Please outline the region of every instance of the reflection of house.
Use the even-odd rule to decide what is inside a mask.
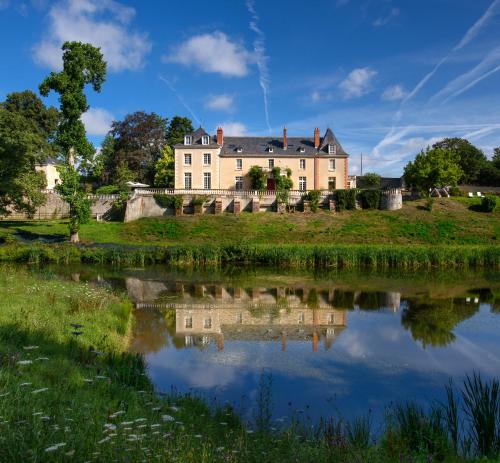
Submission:
[[[35,166],[36,172],[43,172],[45,175],[47,183],[47,190],[53,190],[58,183],[60,182],[60,178],[59,173],[57,170],[57,162],[53,159],[49,159],[44,162]]]
[[[302,341],[313,341],[313,351],[317,351],[319,340],[323,340],[327,350],[333,341],[343,330],[347,324],[347,312],[331,309],[313,309],[303,308],[270,310],[254,309],[202,309],[186,308],[176,310],[176,334],[185,337],[186,346],[190,346],[200,341],[203,345],[215,339],[220,350],[224,349],[224,340],[253,341],[281,341],[283,350],[285,350],[287,340]]]

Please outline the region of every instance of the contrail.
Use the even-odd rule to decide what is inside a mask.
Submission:
[[[201,122],[194,112],[190,107],[185,101],[181,93],[173,86],[171,82],[162,76],[159,76],[159,79],[167,85],[172,92],[173,92],[180,102],[190,114],[192,118],[196,121],[197,124],[201,126]]]
[[[252,17],[252,19],[249,24],[250,28],[257,36],[253,43],[257,66],[259,70],[259,83],[263,93],[265,118],[268,129],[271,133],[271,129],[269,117],[269,105],[268,101],[269,85],[270,81],[268,67],[267,63],[269,59],[266,55],[265,40],[265,35],[258,26],[259,17],[256,12],[254,0],[247,0],[246,3],[247,8]]]
[[[495,10],[500,4],[500,0],[494,0],[485,12],[465,34],[458,44],[444,57],[437,64],[416,86],[401,103],[395,117],[399,121],[403,114],[402,109],[408,101],[415,97],[419,92],[435,74],[448,60],[452,54],[460,50],[470,43],[479,33],[489,19],[495,15]],[[381,147],[387,145],[386,140],[396,135],[395,131],[395,127],[392,127],[388,134],[384,138],[372,151],[376,155]]]

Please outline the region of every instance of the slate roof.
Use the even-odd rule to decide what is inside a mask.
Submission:
[[[331,129],[327,129],[324,137],[320,138],[320,146],[319,150],[314,147],[314,138],[300,137],[287,137],[287,149],[284,149],[282,137],[254,137],[244,136],[238,137],[224,136],[224,144],[221,150],[221,156],[236,156],[240,157],[251,156],[273,157],[274,156],[298,156],[302,157],[310,155],[323,154],[328,155],[328,145],[336,145],[336,156],[349,156],[340,144]],[[216,136],[210,136],[210,145],[202,145],[201,141],[202,135],[208,135],[201,127],[191,134],[193,138],[193,145],[187,145],[191,148],[213,148],[218,147]],[[186,148],[185,144],[182,143],[175,145],[175,148]],[[272,148],[272,153],[268,150]],[[237,152],[240,148],[241,152]]]

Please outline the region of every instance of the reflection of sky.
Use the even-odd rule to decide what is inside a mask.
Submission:
[[[228,400],[240,408],[244,396],[243,408],[254,402],[262,370],[272,371],[274,411],[277,416],[288,414],[291,410],[303,409],[315,419],[320,415],[329,415],[337,410],[348,416],[363,414],[370,408],[378,413],[390,402],[410,398],[423,399],[442,398],[445,384],[450,376],[459,379],[466,373],[478,370],[488,377],[500,372],[500,344],[499,339],[500,317],[489,313],[489,306],[483,304],[476,315],[460,324],[454,330],[456,340],[447,347],[423,347],[412,339],[411,334],[401,326],[400,313],[355,311],[348,314],[348,326],[335,341],[329,351],[320,346],[318,353],[312,353],[312,342],[288,341],[286,352],[281,352],[281,342],[226,341],[224,352],[218,352],[214,342],[204,350],[167,347],[146,356],[150,374],[158,389],[167,392],[173,386],[182,391],[192,390],[208,397],[217,397],[220,402]]]

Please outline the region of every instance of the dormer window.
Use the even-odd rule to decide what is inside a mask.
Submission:
[[[202,135],[202,145],[209,145],[209,142],[210,140],[208,135],[204,135],[203,137]]]
[[[273,147],[271,146],[269,147],[268,148],[268,152],[271,153],[274,151]]]
[[[239,153],[241,153],[243,151],[242,148],[243,147],[238,147],[236,151]]]
[[[192,143],[192,137],[188,135],[186,136],[185,136],[184,140],[184,144],[187,145],[191,145]]]
[[[329,146],[328,144],[328,150],[329,154],[331,154],[335,155],[337,150],[336,149],[336,145],[334,145],[330,144]]]
[[[303,147],[300,148],[300,153],[305,153],[305,148]]]

